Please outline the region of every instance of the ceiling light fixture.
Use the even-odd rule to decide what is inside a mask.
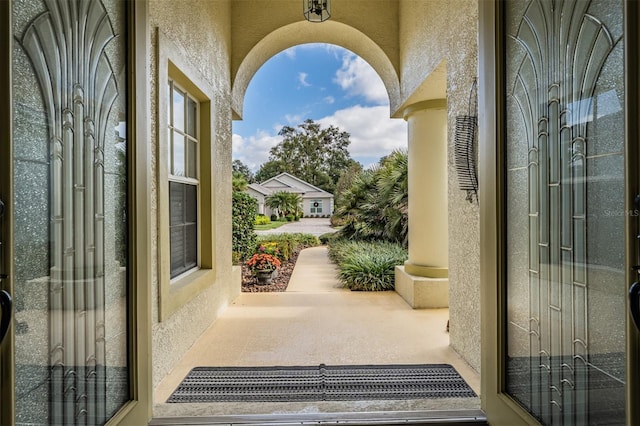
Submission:
[[[327,20],[331,17],[330,4],[330,0],[303,0],[303,12],[305,19],[311,22],[322,22]]]

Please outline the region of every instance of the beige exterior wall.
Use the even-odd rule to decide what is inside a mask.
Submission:
[[[150,123],[154,185],[152,189],[152,213],[149,225],[152,232],[152,290],[153,382],[154,388],[177,362],[198,337],[240,292],[239,284],[233,279],[231,256],[231,118],[229,65],[230,57],[230,1],[186,0],[151,0],[149,6],[151,54],[150,65],[151,110],[149,114]],[[213,218],[213,282],[186,303],[179,309],[161,322],[159,312],[161,292],[158,277],[159,266],[158,187],[158,88],[158,30],[178,49],[181,56],[206,84],[211,92],[204,94],[211,100],[212,192],[214,210],[211,214]]]
[[[449,281],[450,337],[451,345],[476,370],[480,371],[480,322],[479,207],[476,201],[472,204],[465,200],[466,193],[458,189],[458,183],[453,159],[456,115],[468,114],[469,92],[477,72],[477,2],[470,0],[401,0],[400,5],[400,43],[401,89],[403,104],[408,105],[421,101],[443,97],[441,93],[445,87],[448,111],[448,147]]]

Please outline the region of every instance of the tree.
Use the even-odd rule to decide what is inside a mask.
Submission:
[[[313,120],[309,119],[296,127],[284,126],[278,134],[284,139],[270,150],[269,161],[262,165],[256,176],[259,181],[263,181],[280,173],[287,172],[324,190],[333,193],[336,184],[341,174],[353,162],[347,149],[350,143],[350,134],[334,126],[323,128]]]
[[[268,161],[263,163],[256,174],[255,179],[259,182],[263,182],[281,173],[286,172],[292,173],[288,170],[287,165],[280,161]]]
[[[341,205],[342,201],[342,193],[352,186],[355,179],[363,170],[362,165],[355,160],[351,160],[349,165],[341,174],[336,184],[334,193],[335,201],[335,207],[337,208]]]
[[[254,175],[251,171],[248,166],[244,164],[241,160],[236,159],[232,163],[232,170],[234,174],[239,173],[244,177],[247,183],[254,183],[255,179]]]

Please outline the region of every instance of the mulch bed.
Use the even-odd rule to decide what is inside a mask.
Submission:
[[[278,276],[272,280],[271,284],[265,285],[259,285],[256,277],[252,276],[250,269],[246,265],[242,264],[242,292],[282,292],[286,291],[289,281],[299,254],[299,250],[293,252],[293,253],[288,261],[282,261],[281,267],[278,271]]]

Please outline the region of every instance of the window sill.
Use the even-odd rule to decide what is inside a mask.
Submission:
[[[159,318],[161,322],[169,318],[172,314],[176,312],[205,289],[215,282],[215,274],[213,269],[198,269],[197,270],[189,271],[177,277],[168,284],[168,292],[162,292],[160,303]]]

